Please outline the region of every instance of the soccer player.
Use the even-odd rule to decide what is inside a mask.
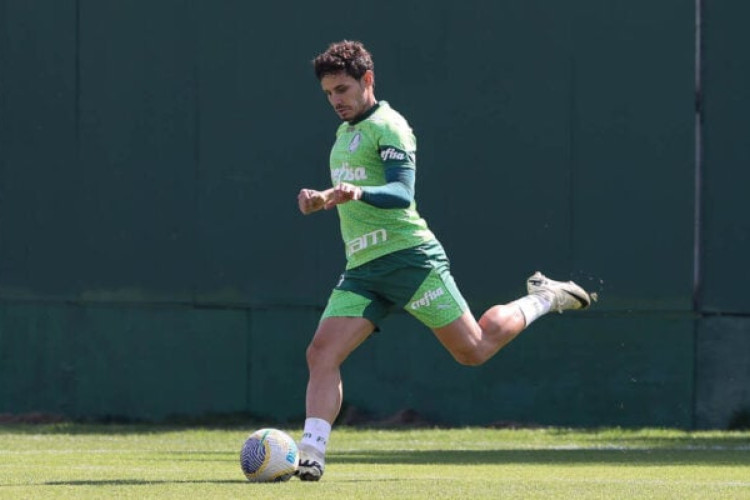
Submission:
[[[594,298],[576,283],[554,281],[537,272],[527,280],[528,294],[508,304],[492,306],[476,321],[452,278],[445,251],[416,209],[415,197],[416,139],[407,121],[385,101],[378,101],[374,94],[375,78],[372,57],[361,43],[345,40],[331,45],[313,60],[315,73],[330,104],[341,120],[330,156],[332,187],[323,190],[301,189],[298,195],[298,207],[304,215],[337,207],[347,260],[345,270],[332,292],[312,340],[306,352],[309,374],[306,396],[306,419],[302,438],[299,444],[301,455],[299,477],[303,480],[318,481],[324,472],[326,447],[333,423],[340,410],[343,396],[340,365],[375,329],[382,319],[394,308],[403,308],[433,331],[437,338],[460,364],[480,365],[489,359],[540,316],[549,312],[588,308]]]

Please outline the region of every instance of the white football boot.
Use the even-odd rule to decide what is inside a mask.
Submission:
[[[562,282],[549,279],[538,271],[527,279],[527,290],[529,294],[541,294],[551,300],[551,309],[561,313],[565,310],[587,309],[597,298],[596,293],[590,294],[581,287],[572,281]]]
[[[300,446],[299,449],[300,453],[299,466],[296,475],[303,481],[316,481],[320,480],[324,472],[325,466],[325,461],[323,455],[313,448],[305,446]]]

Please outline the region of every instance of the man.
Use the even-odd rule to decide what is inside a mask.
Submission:
[[[346,40],[331,45],[313,61],[315,73],[330,104],[343,122],[338,129],[330,157],[330,165],[333,187],[325,190],[303,189],[298,194],[299,209],[304,215],[337,207],[347,258],[345,272],[332,292],[317,329],[306,353],[309,375],[306,397],[306,420],[300,447],[301,456],[299,476],[302,480],[319,480],[324,470],[326,448],[332,425],[340,410],[342,398],[340,366],[352,351],[364,341],[391,310],[402,307],[432,330],[437,338],[460,364],[481,365],[513,339],[534,320],[550,311],[588,308],[594,298],[574,282],[554,282],[538,272],[527,280],[528,295],[508,304],[492,306],[476,321],[450,274],[449,263],[444,250],[417,211],[414,197],[416,140],[406,120],[385,102],[376,100],[374,92],[375,78],[371,56],[361,43]]]

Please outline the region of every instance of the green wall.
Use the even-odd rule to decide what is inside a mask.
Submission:
[[[735,417],[750,414],[750,302],[745,284],[750,280],[750,268],[746,262],[750,249],[750,198],[747,193],[750,182],[750,142],[747,135],[750,130],[750,61],[741,48],[750,46],[750,33],[742,22],[750,13],[750,3],[706,1],[703,19],[707,27],[704,37],[703,104],[703,163],[701,181],[701,250],[699,258],[701,283],[697,296],[701,318],[697,329],[696,380],[696,421],[699,426],[722,427]]]
[[[509,420],[562,425],[720,427],[749,403],[750,372],[728,382],[720,369],[725,355],[744,367],[750,324],[741,285],[749,275],[740,257],[749,254],[747,144],[750,69],[743,55],[749,37],[740,22],[748,7],[704,0],[701,162],[695,160],[695,5],[683,2],[581,1],[571,5],[547,0],[461,3],[385,0],[373,9],[355,4],[333,15],[313,2],[103,1],[0,0],[0,413],[42,411],[80,417],[121,416],[156,420],[172,415],[246,412],[285,422],[303,417],[306,374],[304,351],[344,260],[334,214],[299,215],[295,200],[298,189],[328,184],[327,157],[337,123],[312,74],[310,60],[332,40],[362,39],[375,55],[378,94],[407,116],[419,137],[418,207],[450,253],[455,277],[475,312],[522,295],[524,279],[537,268],[554,277],[574,279],[599,292],[602,301],[590,313],[542,319],[490,363],[471,369],[456,365],[425,328],[404,314],[396,315],[344,365],[347,403],[381,417],[408,407],[443,423],[480,424]]]

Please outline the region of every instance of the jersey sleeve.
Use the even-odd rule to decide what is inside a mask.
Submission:
[[[399,166],[386,168],[386,184],[381,186],[368,186],[362,187],[362,194],[361,201],[373,206],[386,209],[397,208],[406,208],[410,206],[414,199],[415,173],[414,168]]]
[[[396,167],[403,167],[416,168],[416,139],[409,125],[404,121],[400,122],[386,124],[381,128],[378,140],[378,152],[385,168]]]

